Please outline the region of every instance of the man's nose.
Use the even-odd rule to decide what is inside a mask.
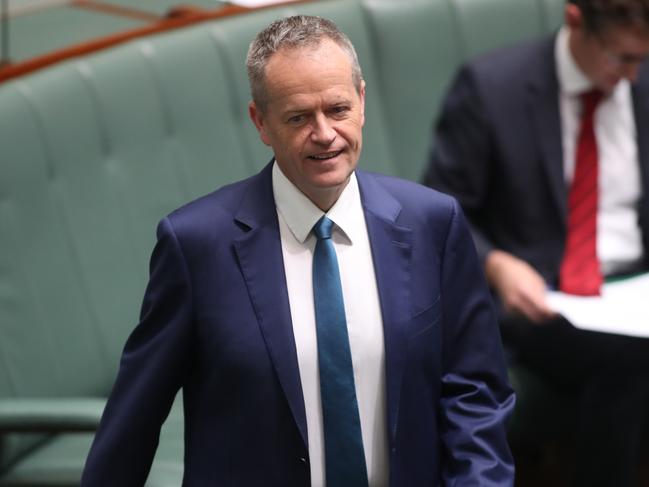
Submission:
[[[636,61],[632,62],[624,63],[621,68],[621,76],[626,79],[627,79],[631,82],[636,82],[638,75],[640,69],[644,62]]]
[[[331,120],[323,114],[318,114],[315,118],[311,137],[312,141],[322,145],[328,145],[332,143],[336,136],[336,132],[333,127]]]
[[[627,79],[632,82],[636,82],[639,66],[639,64],[633,63],[634,64],[629,64],[624,66],[623,73],[623,77]]]

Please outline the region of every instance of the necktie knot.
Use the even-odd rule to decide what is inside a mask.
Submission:
[[[319,240],[331,238],[333,225],[333,221],[324,216],[313,226],[313,231],[316,236]]]
[[[599,103],[603,98],[604,95],[602,91],[598,89],[592,89],[582,93],[580,96],[582,103],[583,110],[582,115],[582,119],[588,118],[592,118],[593,115]]]

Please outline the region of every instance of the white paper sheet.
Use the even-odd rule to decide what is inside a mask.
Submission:
[[[547,298],[549,306],[562,315],[576,327],[595,331],[643,337],[649,337],[649,272],[639,276],[604,284],[601,296],[591,297],[581,297],[570,295],[555,291],[548,291]]]

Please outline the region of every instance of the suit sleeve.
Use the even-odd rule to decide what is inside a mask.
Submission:
[[[506,422],[514,407],[515,397],[507,379],[506,369],[497,322],[490,297],[467,226],[459,206],[454,202],[453,213],[443,252],[442,271],[442,309],[444,320],[444,344],[442,361],[441,418],[441,434],[445,458],[443,472],[444,486],[458,486],[502,487],[514,484],[514,467],[506,436]]]
[[[151,259],[149,283],[145,294],[139,323],[128,339],[121,359],[119,373],[110,396],[86,463],[81,485],[90,487],[111,486],[142,486],[146,481],[157,446],[161,426],[168,414],[176,394],[182,384],[185,373],[188,350],[191,346],[192,322],[191,290],[188,277],[188,271],[178,242],[169,222],[166,218],[158,227],[158,241]]]
[[[487,255],[495,247],[480,225],[481,213],[490,185],[490,179],[492,172],[490,163],[494,151],[483,99],[473,70],[468,66],[464,66],[457,74],[442,107],[441,114],[437,122],[433,145],[430,152],[428,165],[424,180],[425,184],[457,198],[467,217],[472,235],[481,261],[485,259]]]

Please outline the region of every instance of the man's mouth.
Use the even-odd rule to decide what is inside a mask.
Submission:
[[[336,157],[341,154],[344,150],[340,150],[338,151],[328,152],[314,155],[308,156],[309,159],[321,161],[328,160]]]

